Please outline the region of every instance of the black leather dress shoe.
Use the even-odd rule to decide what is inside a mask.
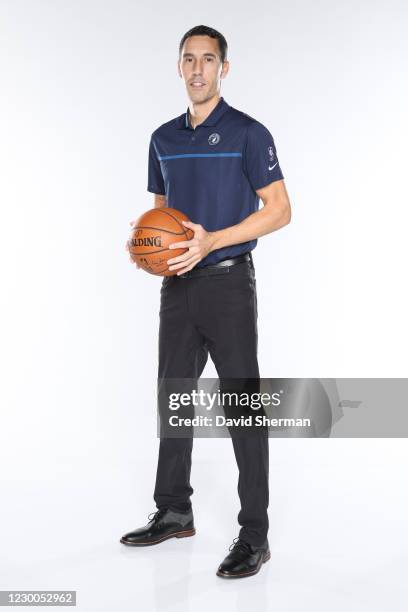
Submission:
[[[218,568],[217,575],[224,578],[239,578],[251,576],[257,574],[264,563],[270,559],[270,555],[269,546],[267,542],[261,547],[255,547],[240,539],[236,538],[230,548],[231,551]]]
[[[185,513],[173,511],[169,509],[163,508],[152,514],[154,515],[147,525],[126,534],[121,538],[120,542],[127,545],[136,546],[145,546],[157,544],[167,539],[174,537],[180,538],[193,536],[195,533],[193,514],[191,510]]]

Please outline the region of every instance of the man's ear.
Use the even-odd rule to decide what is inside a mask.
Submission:
[[[180,62],[181,61],[177,60],[177,70],[180,77],[181,78],[183,78],[182,75],[180,68]]]
[[[223,64],[221,74],[220,73],[220,78],[225,78],[227,75],[229,71],[229,63],[226,59]]]

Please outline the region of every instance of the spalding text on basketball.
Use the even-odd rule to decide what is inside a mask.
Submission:
[[[161,236],[155,236],[155,237],[133,238],[130,241],[130,243],[131,247],[142,246],[153,246],[160,247],[162,246],[161,241]]]

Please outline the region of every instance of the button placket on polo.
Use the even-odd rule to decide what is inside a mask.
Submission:
[[[192,127],[188,121],[187,117],[186,119],[186,123],[188,128],[192,133],[189,139],[190,143],[195,143],[196,139],[196,131],[199,126],[198,126],[195,128]]]

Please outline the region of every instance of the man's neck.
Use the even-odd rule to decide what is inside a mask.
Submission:
[[[221,97],[220,95],[216,94],[215,96],[204,103],[199,104],[195,104],[192,102],[190,102],[189,107],[189,116],[190,122],[193,128],[194,129],[206,119],[214,109],[217,105]]]

